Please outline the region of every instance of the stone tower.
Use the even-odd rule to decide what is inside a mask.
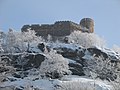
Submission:
[[[43,24],[39,25],[39,24],[28,25],[24,25],[21,29],[22,32],[29,30],[27,29],[34,30],[36,33],[36,35],[44,37],[48,37],[46,36],[50,35],[54,37],[64,37],[69,35],[73,32],[77,30],[78,31],[90,33],[93,33],[94,31],[94,21],[90,18],[83,18],[80,22],[80,24],[75,23],[71,21],[58,21],[53,24]]]
[[[93,33],[94,31],[94,20],[90,18],[84,18],[80,21],[80,25],[83,32]]]

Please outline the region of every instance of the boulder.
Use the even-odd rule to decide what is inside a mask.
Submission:
[[[94,55],[98,57],[101,56],[103,56],[105,59],[109,57],[108,56],[107,53],[104,52],[99,49],[95,48],[89,48],[87,49],[91,55],[92,57]]]
[[[69,63],[69,67],[71,72],[72,70],[72,75],[77,75],[81,76],[85,75],[83,70],[83,66],[81,64],[77,63]]]
[[[38,68],[41,64],[41,62],[43,62],[45,58],[46,57],[42,54],[36,53],[27,53],[26,55],[22,54],[14,54],[2,55],[2,60],[6,60],[9,64],[13,65],[16,69],[17,70],[22,70],[20,69],[27,70],[33,68]]]
[[[14,86],[6,86],[4,87],[0,87],[0,90],[21,90],[23,89],[19,89]]]

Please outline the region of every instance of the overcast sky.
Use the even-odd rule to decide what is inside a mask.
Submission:
[[[118,44],[116,45],[120,46],[120,0],[0,0],[0,29],[4,31],[8,31],[9,28],[12,28],[16,30],[20,30],[21,27],[25,24],[39,24],[54,23],[55,21],[64,20],[69,20],[79,23],[82,18],[87,17],[94,19],[95,23],[95,33],[96,33],[106,39],[108,46],[110,46],[110,47],[114,44]]]

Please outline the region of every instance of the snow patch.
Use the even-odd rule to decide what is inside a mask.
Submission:
[[[85,90],[82,88],[90,88],[86,90],[93,90],[94,87],[95,89],[96,90],[112,90],[112,88],[109,84],[102,82],[104,81],[89,79],[89,78],[72,75],[68,75],[70,76],[64,76],[61,80],[55,79],[42,79],[36,80],[26,79],[28,78],[24,79],[17,79],[17,81],[12,81],[14,82],[7,81],[3,83],[0,85],[1,87],[10,86],[14,86],[18,88],[25,87],[35,88],[39,88],[41,90],[74,90],[72,89],[77,90]],[[68,88],[70,89],[67,89]],[[91,88],[93,89],[90,89]]]

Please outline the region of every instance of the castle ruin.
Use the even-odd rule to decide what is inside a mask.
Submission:
[[[61,37],[66,36],[72,34],[70,33],[76,30],[89,33],[93,33],[94,31],[94,21],[90,18],[83,18],[80,22],[80,24],[75,23],[71,21],[58,21],[53,24],[44,24],[40,25],[38,24],[28,25],[24,25],[21,29],[22,32],[29,30],[27,29],[34,30],[36,33],[36,35],[43,36],[43,37],[47,37],[49,35],[57,37]]]

